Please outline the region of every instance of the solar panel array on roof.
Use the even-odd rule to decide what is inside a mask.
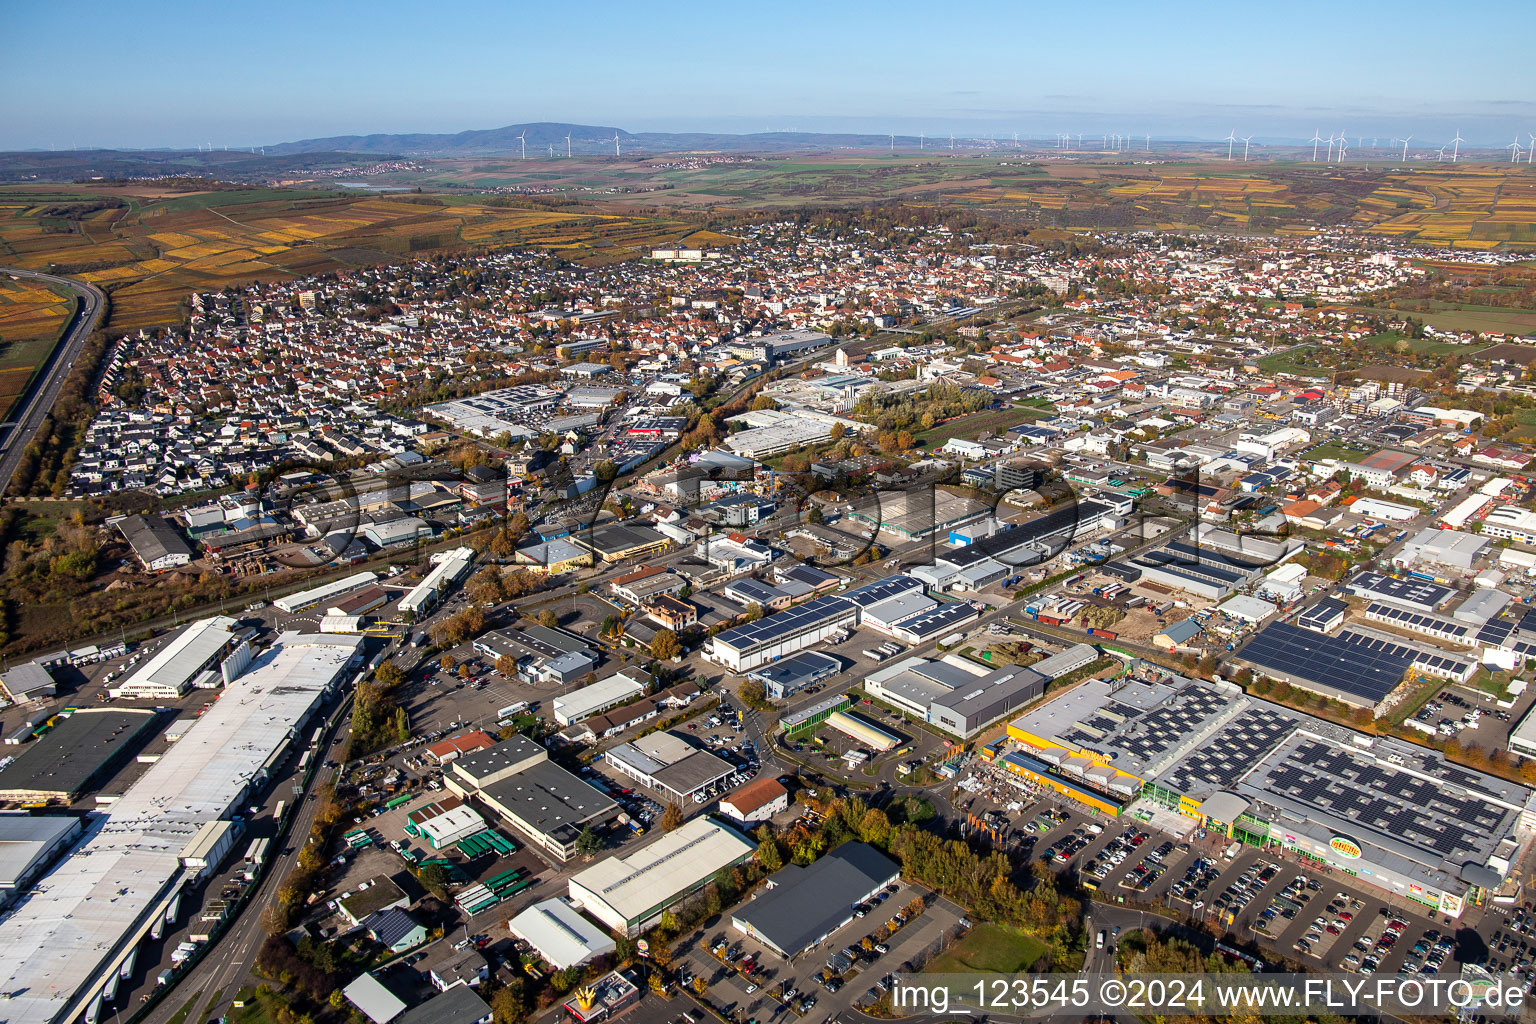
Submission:
[[[1123,732],[1115,744],[1144,765],[1152,763],[1198,729],[1227,706],[1230,700],[1228,696],[1203,688],[1188,687],[1174,701],[1143,716]]]
[[[1476,643],[1481,646],[1503,646],[1514,632],[1516,628],[1515,624],[1502,620],[1491,620],[1482,626],[1476,637]]]
[[[1471,627],[1440,616],[1416,612],[1380,602],[1371,602],[1364,611],[1367,616],[1407,629],[1470,644],[1472,631]]]
[[[1439,653],[1392,641],[1382,637],[1362,633],[1354,629],[1347,629],[1339,635],[1339,640],[1356,643],[1370,650],[1387,652],[1397,656],[1408,656],[1411,660],[1409,664],[1434,674],[1465,674],[1472,664],[1469,660],[1447,653]]]
[[[1414,652],[1398,645],[1393,649],[1384,644],[1368,645],[1342,637],[1333,637],[1280,622],[1273,622],[1255,635],[1239,654],[1241,658],[1278,677],[1291,679],[1358,697],[1372,704],[1378,703],[1400,683],[1404,674],[1414,661]]]
[[[913,592],[922,593],[925,584],[914,577],[902,574],[873,582],[839,595],[840,599],[847,601],[862,608],[866,608],[899,595]]]
[[[939,634],[953,627],[973,620],[979,617],[979,612],[969,604],[963,603],[943,605],[943,606],[908,618],[898,623],[895,628],[901,632],[920,640]]]
[[[1166,777],[1162,784],[1171,791],[1202,798],[1212,791],[1228,789],[1295,731],[1297,724],[1293,718],[1266,707],[1254,707],[1242,713],[1200,748],[1184,758]]]
[[[823,597],[723,632],[715,637],[715,643],[728,645],[739,651],[747,651],[782,638],[794,635],[830,617],[855,611],[854,607],[840,597]]]
[[[1486,836],[1499,832],[1509,812],[1474,793],[1448,789],[1440,780],[1428,779],[1316,739],[1303,738],[1264,774],[1264,789],[1413,847],[1433,853],[1454,864],[1479,858]],[[1438,773],[1445,782],[1477,786],[1479,780],[1448,765]]]
[[[1317,631],[1321,631],[1337,616],[1346,611],[1348,606],[1344,602],[1331,598],[1325,598],[1310,608],[1298,617],[1297,621],[1300,626]]]
[[[1373,572],[1366,571],[1358,574],[1348,582],[1347,590],[1357,596],[1380,599],[1430,607],[1439,607],[1449,600],[1453,592],[1446,587],[1420,580],[1395,577]]]

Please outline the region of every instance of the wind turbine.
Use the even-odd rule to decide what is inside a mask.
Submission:
[[[1533,157],[1536,157],[1536,134],[1528,133],[1531,143],[1527,148],[1528,165],[1533,164]]]
[[[920,150],[924,149],[924,142],[925,136],[920,131]]]
[[[1459,146],[1461,142],[1466,141],[1459,134],[1459,128],[1453,140],[1453,163],[1457,162],[1459,154]]]
[[[1319,131],[1315,131],[1313,139],[1309,141],[1313,142],[1314,148],[1312,162],[1317,162],[1318,146],[1322,141]],[[1331,139],[1330,141],[1330,154],[1331,152]]]
[[[571,158],[571,136],[569,133],[565,138],[567,145],[567,158]]]
[[[955,138],[952,132],[949,138],[949,148],[952,152],[955,148]]]
[[[893,132],[890,136],[890,151],[894,153],[894,135]]]
[[[1436,162],[1443,162],[1444,156],[1444,151],[1446,147],[1442,146],[1437,149],[1438,158]]]
[[[1229,142],[1229,163],[1233,158],[1233,151],[1236,139],[1234,128],[1224,140]]]
[[[1147,134],[1145,138],[1146,138],[1146,147],[1145,151],[1150,153],[1150,134]]]
[[[526,160],[526,129],[517,137],[520,142],[521,150],[521,159]]]
[[[1524,148],[1518,143],[1518,132],[1514,140],[1510,145],[1504,148],[1511,149],[1511,162],[1514,163],[1518,162],[1518,157]]]
[[[1403,147],[1401,160],[1405,162],[1407,155],[1408,144],[1412,137],[1411,135],[1401,140]]]
[[[1339,136],[1339,149],[1338,158],[1341,163],[1344,160],[1348,147],[1347,137],[1342,129]]]
[[[1244,162],[1248,162],[1249,158],[1249,144],[1252,136],[1241,137],[1245,144],[1245,149]]]
[[[613,140],[615,147],[615,153],[616,157],[620,157],[620,137],[617,130]]]

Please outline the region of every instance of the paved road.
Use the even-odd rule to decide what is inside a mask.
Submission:
[[[14,268],[0,267],[0,271],[15,277],[36,280],[67,288],[80,298],[76,311],[61,341],[54,349],[31,384],[20,414],[12,424],[3,428],[3,437],[0,441],[0,495],[8,490],[24,451],[33,439],[46,415],[50,412],[64,382],[83,348],[86,339],[96,327],[105,309],[105,295],[95,286],[56,276]]]
[[[191,998],[196,1001],[187,1019],[189,1023],[219,1017],[242,986],[259,982],[253,971],[255,958],[266,937],[261,915],[293,870],[313,824],[319,801],[313,797],[320,785],[336,776],[336,770],[323,767],[326,759],[338,758],[347,733],[344,723],[348,719],[352,701],[344,699],[328,720],[329,736],[315,754],[321,765],[313,774],[313,782],[296,809],[283,848],[294,852],[277,855],[271,862],[259,888],[226,932],[216,941],[190,973],[177,981],[174,990],[166,995],[140,1024],[167,1024]],[[293,799],[287,792],[274,791],[269,799]],[[210,998],[217,1001],[209,1005],[199,1005]]]

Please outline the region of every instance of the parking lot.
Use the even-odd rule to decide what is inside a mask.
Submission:
[[[1493,904],[1454,922],[1426,907],[1393,897],[1338,873],[1319,870],[1277,850],[1258,850],[1193,827],[1184,837],[1169,835],[1128,815],[1110,820],[1068,800],[998,776],[983,762],[957,781],[956,806],[965,818],[958,830],[974,836],[981,830],[992,844],[1032,859],[1045,859],[1056,872],[1075,876],[1099,903],[1135,905],[1162,904],[1238,943],[1254,942],[1273,955],[1319,971],[1407,975],[1458,975],[1462,963],[1482,963],[1491,971],[1530,984],[1536,953],[1536,911]]]
[[[752,939],[734,930],[725,916],[713,921],[680,950],[675,963],[679,983],[688,987],[696,976],[706,979],[711,1000],[735,1018],[763,1021],[834,1014],[862,1000],[869,990],[883,991],[891,973],[909,969],[912,959],[938,947],[964,917],[960,908],[921,888],[902,883],[889,887],[858,910],[854,919],[823,942],[787,962]],[[923,910],[915,916],[908,914],[914,900],[922,898]]]

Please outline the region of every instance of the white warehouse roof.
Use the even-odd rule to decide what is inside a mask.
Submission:
[[[284,749],[330,684],[344,674],[362,638],[285,632],[105,813],[91,821],[84,844],[43,879],[0,925],[0,948],[9,951],[0,966],[0,990],[8,994],[3,1014],[6,1021],[39,1024],[72,1017],[150,926],[186,880],[179,857],[207,823],[229,816],[275,755]]]
[[[609,926],[622,930],[630,924],[639,922],[710,878],[715,872],[750,855],[756,847],[734,831],[704,817],[696,818],[627,857],[617,855],[583,870],[569,880],[570,897]]]
[[[511,934],[528,942],[546,960],[558,970],[564,970],[615,950],[616,944],[611,937],[580,914],[563,898],[553,898],[535,904],[510,920],[508,924]]]

